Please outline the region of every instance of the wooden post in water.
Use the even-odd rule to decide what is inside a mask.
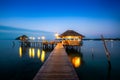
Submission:
[[[94,48],[91,49],[92,53],[92,58],[94,61]]]
[[[108,71],[107,80],[110,80],[111,66],[110,57],[110,53],[108,49],[107,48],[103,35],[101,35],[101,36],[105,50],[108,61]]]
[[[108,60],[109,68],[110,69],[111,69],[111,65],[110,58],[110,53],[108,49],[107,48],[103,35],[101,35],[101,36],[103,43],[106,55]]]
[[[106,45],[103,35],[101,35],[101,36],[103,43],[106,55],[108,59],[109,62],[110,60],[110,53]]]

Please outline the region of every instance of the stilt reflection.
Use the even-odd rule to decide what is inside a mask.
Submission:
[[[13,43],[12,48],[16,47],[15,46],[15,42],[13,41],[12,41],[12,45]]]
[[[92,53],[92,60],[94,60],[94,48],[91,49]]]

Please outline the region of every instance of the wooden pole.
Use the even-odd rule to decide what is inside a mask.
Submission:
[[[110,53],[108,49],[107,48],[103,35],[101,35],[101,36],[103,43],[105,51],[108,61],[110,61]]]

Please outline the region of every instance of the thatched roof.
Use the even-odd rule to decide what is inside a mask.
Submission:
[[[16,40],[27,40],[28,38],[28,36],[24,35],[17,37]]]
[[[59,36],[59,37],[68,36],[77,36],[86,37],[84,36],[83,35],[79,33],[74,31],[75,30],[68,30],[66,31],[60,35]]]

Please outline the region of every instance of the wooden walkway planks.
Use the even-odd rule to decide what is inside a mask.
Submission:
[[[57,45],[51,53],[50,55],[46,61],[41,68],[37,74],[34,78],[33,80],[79,80],[77,75],[72,65],[69,60],[66,52],[62,44],[60,43],[57,44]]]

